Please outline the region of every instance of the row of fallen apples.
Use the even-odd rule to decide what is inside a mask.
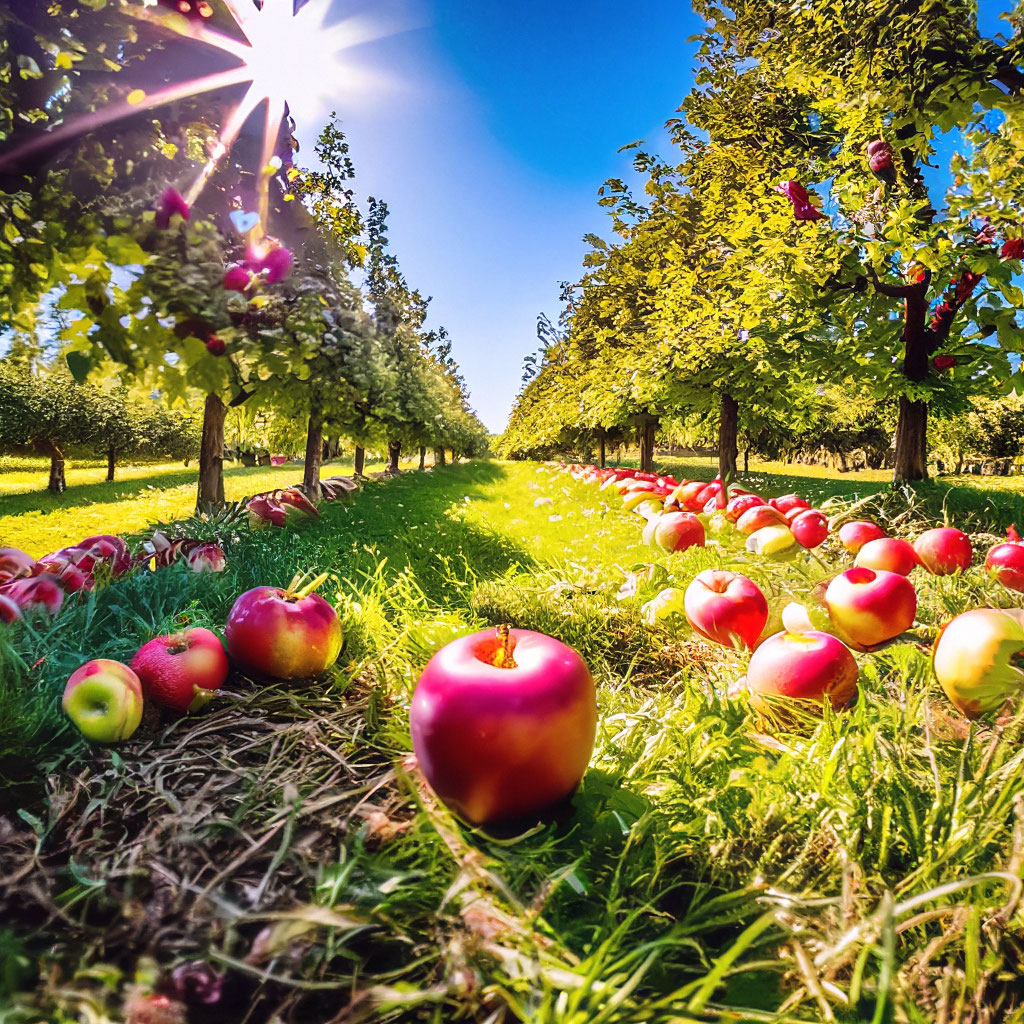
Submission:
[[[641,609],[649,625],[682,614],[697,633],[714,643],[751,652],[744,684],[756,707],[766,697],[804,698],[842,708],[855,700],[859,671],[852,651],[871,652],[897,639],[914,625],[918,596],[909,576],[919,568],[940,577],[969,569],[975,556],[969,536],[951,526],[926,530],[912,541],[889,536],[875,521],[859,520],[842,523],[837,532],[839,544],[854,557],[854,566],[817,585],[800,601],[792,601],[773,617],[763,591],[745,575],[727,570],[704,570],[684,588],[666,587]],[[622,507],[645,518],[644,541],[671,553],[713,542],[727,548],[742,543],[749,555],[774,560],[789,559],[821,545],[833,532],[828,517],[795,493],[767,500],[755,493],[716,481],[684,481],[629,469],[554,463],[548,466],[620,497]],[[997,709],[1024,686],[1024,609],[979,608],[964,612],[943,626],[932,648],[933,673],[952,703],[971,719]],[[1024,593],[1024,545],[1012,526],[1005,541],[987,550],[985,570],[1008,589]]]

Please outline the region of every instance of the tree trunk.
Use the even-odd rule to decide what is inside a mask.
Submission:
[[[314,410],[309,416],[303,483],[303,490],[311,500],[318,500],[321,496],[320,481],[322,457],[324,452],[323,431],[323,420],[319,410]]]
[[[599,449],[599,458],[600,468],[602,469],[606,468],[606,443],[605,432],[602,428],[600,432]]]
[[[956,465],[955,474],[958,476],[963,473],[964,459],[962,455],[957,458],[958,460]]]
[[[360,477],[364,475],[365,459],[365,449],[361,446],[357,445],[354,450],[354,468],[353,472],[355,476]]]
[[[737,443],[738,425],[738,403],[730,394],[723,394],[721,399],[718,444],[719,477],[724,481],[735,476],[737,468],[738,447]]]
[[[744,474],[749,473],[749,449],[745,449],[744,454]]]
[[[115,480],[116,458],[116,450],[112,447],[108,449],[107,456],[107,472],[106,479],[109,483]]]
[[[434,462],[435,466],[446,466],[446,458],[445,451],[442,447],[434,450]]]
[[[927,405],[922,402],[913,402],[901,395],[899,406],[899,417],[896,433],[895,450],[894,483],[927,479]]]
[[[63,494],[66,490],[65,467],[65,460],[63,452],[57,445],[50,444],[47,449],[51,459],[48,487],[49,492],[56,494]]]
[[[392,473],[399,473],[399,462],[401,451],[401,442],[397,441],[388,441],[388,457],[387,472]]]
[[[419,468],[421,471],[425,469],[426,447],[421,445],[419,449]]]
[[[207,394],[205,403],[199,464],[199,475],[197,501],[197,507],[201,509],[214,506],[223,506],[225,502],[223,471],[224,429],[227,408],[217,394]]]
[[[657,417],[649,416],[643,418],[640,429],[640,472],[653,472],[654,453],[658,421]]]

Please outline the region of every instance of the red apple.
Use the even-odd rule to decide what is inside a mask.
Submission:
[[[1007,698],[1019,694],[1024,688],[1024,610],[981,608],[962,613],[947,624],[940,633],[933,648],[932,665],[937,679],[952,703],[970,719],[1000,708]]]
[[[36,563],[34,559],[26,553],[16,548],[0,548],[0,586],[16,579],[29,577],[33,574]]]
[[[0,594],[14,603],[22,611],[41,609],[52,616],[58,613],[64,600],[65,590],[50,574],[26,579],[18,579],[0,588]]]
[[[785,525],[784,516],[773,507],[769,505],[762,504],[750,508],[741,515],[737,521],[737,529],[746,534],[751,534],[767,526]]]
[[[704,547],[706,538],[703,524],[694,514],[687,512],[674,512],[661,515],[654,531],[654,542],[665,551],[681,551],[693,546]]]
[[[693,512],[700,510],[705,502],[699,500],[700,493],[707,487],[707,482],[697,481],[693,481],[687,483],[678,489],[678,501],[684,509]]]
[[[885,532],[876,523],[865,521],[854,521],[843,524],[840,528],[838,534],[841,545],[848,551],[856,554],[863,545],[873,540],[885,537]]]
[[[195,627],[176,634],[160,636],[146,643],[136,654],[130,665],[141,682],[144,696],[167,708],[181,712],[189,710],[195,702],[203,704],[213,691],[220,689],[227,677],[229,665],[223,646],[219,638],[207,628]]]
[[[913,547],[920,563],[933,575],[942,576],[966,570],[970,566],[973,556],[973,550],[969,537],[957,528],[943,527],[926,531],[914,541]]]
[[[73,673],[67,682],[62,701],[64,711],[85,737],[95,742],[110,743],[129,738],[140,724],[143,705],[143,695],[139,679],[130,668],[118,662],[107,659],[97,659],[86,663]]]
[[[818,510],[812,509],[802,511],[793,518],[790,525],[791,530],[798,543],[804,547],[810,549],[818,546],[828,537],[828,521],[826,516]]]
[[[811,506],[806,500],[795,494],[789,494],[770,499],[769,504],[784,515],[791,510],[795,508],[809,509]]]
[[[413,746],[422,772],[440,799],[471,823],[482,824],[537,814],[575,792],[592,755],[597,721],[595,687],[587,666],[575,651],[558,640],[533,631],[513,629],[506,632],[484,631],[457,639],[434,654],[422,673],[409,711]]]
[[[860,548],[854,562],[855,566],[892,572],[906,576],[920,564],[914,548],[909,542],[901,539],[884,537],[869,541]]]
[[[912,626],[916,615],[917,597],[914,587],[905,576],[893,572],[862,567],[855,567],[840,574],[829,583],[824,596],[824,602],[833,623],[843,636],[849,637],[856,645],[871,647],[896,637]]]
[[[312,590],[327,577],[323,575],[305,587],[297,577],[288,588],[258,587],[243,593],[235,602],[228,617],[225,633],[228,652],[240,665],[257,673],[282,679],[302,678],[321,674],[336,661],[341,649],[343,637],[340,621],[334,608]]]
[[[100,562],[109,565],[115,576],[123,575],[131,567],[131,555],[127,545],[122,538],[110,535],[96,535],[82,541],[76,546],[85,553],[83,558],[77,563],[83,568],[93,572],[96,563]]]
[[[752,494],[744,493],[733,497],[729,501],[726,508],[725,513],[728,518],[731,522],[735,522],[747,511],[752,508],[765,505],[766,503],[760,496]]]
[[[753,581],[738,573],[722,570],[704,570],[693,579],[685,591],[684,607],[687,618],[695,630],[707,638],[728,647],[754,646],[768,619],[768,605],[763,593]]]
[[[17,603],[12,599],[0,593],[0,623],[10,623],[21,617],[21,611]]]
[[[712,499],[717,498],[722,491],[722,486],[720,482],[716,480],[704,486],[702,490],[698,493],[694,500],[698,508],[702,508]]]
[[[766,707],[762,697],[784,697],[811,700],[822,703],[827,699],[836,710],[846,706],[856,697],[858,672],[857,664],[850,650],[836,637],[824,632],[810,631],[801,633],[780,632],[768,638],[751,655],[746,678],[754,707]]]
[[[985,568],[1003,585],[1015,591],[1024,592],[1024,546],[1014,526],[1011,526],[1007,532],[1007,541],[997,544],[990,548],[986,555]]]
[[[75,547],[62,549],[44,556],[37,563],[38,571],[54,577],[59,580],[66,593],[76,593],[82,590],[92,590],[94,586],[93,572],[77,563],[87,560],[85,550]]]

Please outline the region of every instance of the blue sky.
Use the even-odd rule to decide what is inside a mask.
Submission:
[[[373,72],[379,84],[359,97],[338,96],[337,108],[356,160],[358,192],[385,198],[391,209],[391,243],[409,282],[434,297],[430,322],[448,327],[478,411],[490,430],[502,430],[520,383],[522,358],[536,347],[535,322],[539,312],[558,312],[558,283],[579,275],[586,231],[604,232],[606,217],[597,205],[597,190],[607,177],[626,175],[630,161],[617,147],[643,137],[667,151],[662,126],[691,86],[693,45],[685,41],[701,27],[686,3],[639,0],[625,7],[610,0],[524,0],[514,5],[487,0],[437,0],[413,6],[397,1],[374,4],[372,17],[413,27],[350,51],[352,62]],[[299,125],[305,155],[311,151],[312,126]],[[336,0],[338,14],[354,10],[349,0]]]

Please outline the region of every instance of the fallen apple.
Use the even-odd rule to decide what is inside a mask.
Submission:
[[[752,653],[745,680],[754,706],[760,709],[769,707],[764,697],[782,697],[816,701],[822,704],[826,699],[837,710],[847,706],[856,697],[858,672],[857,664],[851,652],[838,638],[826,632],[811,631],[800,633],[780,632],[768,638]]]
[[[795,508],[810,509],[811,507],[807,501],[798,495],[794,494],[789,494],[770,499],[769,504],[784,515]]]
[[[506,628],[475,633],[449,643],[431,658],[420,678],[411,703],[410,720],[413,746],[421,771],[440,799],[472,824],[485,824],[536,815],[571,795],[579,785],[593,752],[597,719],[595,688],[588,668],[578,653],[558,640],[537,632]]]
[[[132,660],[131,667],[139,679],[145,696],[164,707],[180,712],[196,709],[209,699],[213,692],[221,688],[228,675],[229,664],[223,645],[218,637],[208,629],[196,627],[174,634],[156,637],[141,647]]]
[[[854,562],[855,566],[897,573],[907,577],[920,563],[914,548],[909,542],[898,538],[883,537],[866,542],[858,551]]]
[[[829,530],[827,517],[821,512],[815,509],[808,509],[799,512],[791,521],[790,528],[798,543],[805,548],[811,549],[819,546],[827,538]]]
[[[929,530],[920,535],[912,545],[920,563],[932,575],[943,576],[966,570],[971,564],[973,557],[973,550],[969,537],[960,530],[948,526]]]
[[[933,647],[932,663],[935,676],[950,700],[962,713],[971,718],[999,709],[1008,697],[1018,695],[1024,687],[1024,609],[979,608],[963,613],[955,618],[942,629]]]
[[[258,587],[244,593],[235,601],[227,620],[225,638],[229,655],[242,666],[257,673],[281,679],[304,678],[321,674],[337,660],[343,641],[341,624],[334,607],[312,591],[327,578],[325,574],[304,585],[302,577],[296,577],[288,588]]]
[[[985,569],[1006,587],[1018,592],[1024,592],[1024,545],[1013,525],[1007,530],[1007,540],[991,547],[986,556]]]
[[[16,548],[0,548],[0,585],[6,584],[16,579],[32,577],[37,562],[26,553]]]
[[[670,552],[682,551],[694,546],[703,547],[706,541],[704,526],[694,514],[687,512],[665,513],[659,517],[654,533],[654,540],[658,547]]]
[[[848,636],[856,644],[868,648],[892,639],[909,629],[913,625],[917,608],[917,596],[913,584],[903,575],[889,571],[856,566],[838,575],[828,584],[824,597],[824,603],[831,619],[842,635]]]
[[[731,498],[728,503],[725,510],[725,514],[730,521],[735,523],[747,510],[767,504],[762,497],[754,494],[742,493]]]
[[[697,574],[686,589],[684,596],[684,609],[688,620],[695,630],[708,639],[731,648],[754,647],[766,624],[769,612],[767,600],[758,586],[748,578],[738,573],[724,570],[705,570]]]
[[[838,535],[841,545],[848,551],[855,554],[869,541],[885,537],[885,532],[877,524],[867,521],[852,521],[844,524],[840,527]]]
[[[761,504],[750,508],[740,515],[736,524],[738,529],[743,533],[750,535],[767,526],[786,525],[784,517],[778,510],[769,505]]]
[[[65,595],[65,590],[52,575],[48,574],[36,577],[17,579],[0,588],[0,594],[14,603],[22,612],[37,610],[44,611],[53,617],[61,610]]]
[[[61,703],[66,714],[86,738],[95,742],[112,743],[129,738],[140,724],[143,706],[143,695],[139,679],[129,667],[110,659],[98,659],[87,662],[73,673],[68,680]]]
[[[782,559],[792,557],[797,551],[799,546],[793,533],[788,526],[781,524],[775,524],[762,527],[747,537],[745,548],[752,553],[770,558]]]
[[[0,594],[0,623],[9,623],[13,622],[21,617],[21,611],[17,603],[7,596]]]

